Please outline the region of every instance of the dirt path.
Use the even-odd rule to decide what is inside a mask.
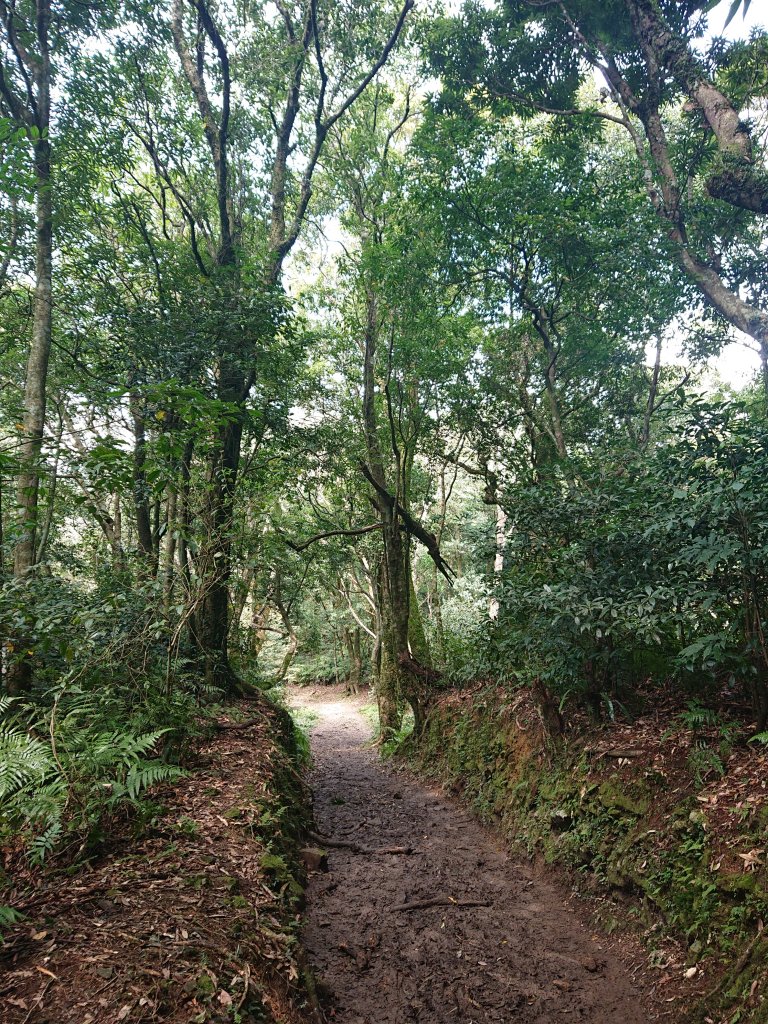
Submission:
[[[420,1024],[507,1022],[522,1024],[587,1021],[591,1024],[640,1024],[651,1019],[623,966],[606,951],[611,941],[591,935],[553,889],[526,866],[513,862],[497,841],[457,804],[439,793],[388,771],[365,745],[370,733],[356,706],[335,690],[295,691],[292,700],[319,715],[311,733],[314,762],[312,777],[318,827],[323,835],[370,847],[397,846],[414,847],[413,855],[366,855],[335,848],[329,854],[329,872],[315,874],[311,880],[304,938],[311,964],[330,998],[329,1020],[346,1024]],[[487,908],[434,907],[405,911],[396,909],[400,904],[439,897],[488,902]]]

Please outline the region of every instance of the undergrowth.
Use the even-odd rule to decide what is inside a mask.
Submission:
[[[115,814],[138,812],[145,791],[158,783],[175,781],[184,773],[179,763],[187,745],[199,731],[196,721],[200,713],[193,695],[178,690],[167,696],[154,695],[152,701],[129,700],[118,690],[92,691],[73,685],[48,693],[46,701],[33,704],[10,698],[0,700],[0,844],[22,843],[31,862],[38,865],[53,854],[83,855],[93,849],[108,833],[107,821]]]
[[[361,713],[371,729],[373,743],[380,743],[381,754],[386,758],[391,757],[398,753],[413,733],[414,722],[412,710],[408,707],[404,712],[399,729],[382,741],[378,705],[374,702],[364,705],[361,709]]]
[[[277,706],[288,712],[292,720],[294,729],[294,740],[296,747],[297,759],[300,765],[305,766],[309,765],[311,758],[310,742],[309,738],[312,728],[318,720],[318,714],[310,708],[304,707],[289,707],[286,701],[284,687],[278,686],[269,689],[266,693],[267,698]]]

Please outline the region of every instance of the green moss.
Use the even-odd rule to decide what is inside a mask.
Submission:
[[[749,894],[756,893],[759,889],[757,873],[746,872],[734,873],[719,872],[716,876],[715,880],[718,888],[723,892],[732,894],[745,893]]]
[[[609,810],[621,810],[640,817],[647,813],[650,801],[647,795],[632,795],[613,780],[607,780],[600,785],[598,792],[600,802]]]

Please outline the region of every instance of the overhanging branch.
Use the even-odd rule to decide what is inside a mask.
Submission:
[[[438,569],[451,586],[456,574],[442,557],[437,539],[434,534],[427,530],[413,518],[407,510],[379,483],[375,479],[368,466],[364,463],[359,463],[362,473],[374,489],[380,500],[390,509],[396,512],[402,521],[407,532],[421,542],[426,549]]]
[[[374,531],[382,525],[377,522],[363,527],[325,531],[317,534],[300,543],[296,543],[286,538],[284,538],[286,544],[294,551],[299,552],[305,550],[313,544],[329,537],[344,536],[346,537],[363,535]]]

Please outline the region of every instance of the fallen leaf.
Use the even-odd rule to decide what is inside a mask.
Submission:
[[[764,862],[761,858],[761,855],[765,853],[764,849],[753,848],[745,854],[738,854],[739,858],[743,860],[745,870],[752,871],[756,870],[758,867],[763,866]]]

